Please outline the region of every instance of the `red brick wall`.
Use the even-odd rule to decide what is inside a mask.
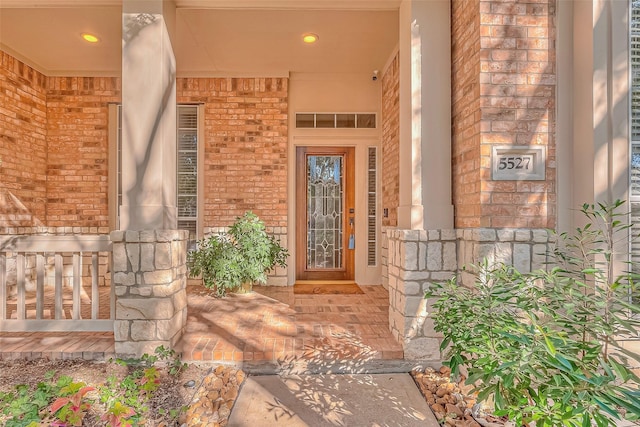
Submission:
[[[513,2],[494,0],[454,0],[452,4],[453,112],[453,156],[454,200],[456,211],[455,227],[555,227],[555,142],[554,138],[555,80],[555,0],[521,0]],[[491,153],[493,145],[545,145],[547,150],[546,181],[491,181]]]
[[[0,50],[0,232],[9,232],[8,228],[40,226],[45,222],[46,175],[47,152],[46,147],[46,77]]]
[[[203,223],[205,227],[227,226],[246,211],[251,210],[264,220],[269,227],[287,226],[287,152],[288,130],[288,78],[180,78],[177,83],[178,103],[204,103],[205,178]]]
[[[556,185],[554,128],[555,122],[556,73],[555,66],[555,0],[521,0],[511,3],[495,0],[482,0],[480,4],[481,22],[481,78],[480,101],[482,108],[482,139],[481,156],[482,199],[483,203],[481,225],[493,227],[512,227],[553,228],[555,224]],[[490,158],[492,145],[544,145],[547,151],[546,181],[490,181]]]
[[[480,192],[481,185],[479,169],[480,165],[480,18],[478,1],[454,0],[452,4],[452,131],[452,159],[453,197],[455,209],[455,226],[459,228],[480,226],[481,203]]]
[[[7,54],[0,52],[0,179],[0,232],[11,226],[90,227],[94,233],[108,231],[107,189],[108,159],[108,103],[120,102],[120,78],[85,78],[45,77]],[[288,79],[284,78],[179,79],[177,91],[179,103],[205,103],[205,190],[204,227],[226,226],[247,210],[253,210],[271,227],[286,226],[287,196]]]
[[[48,143],[47,192],[47,225],[52,227],[69,226],[101,228],[100,232],[108,232],[108,190],[107,186],[108,166],[108,104],[120,101],[120,78],[56,77],[49,77],[47,96],[47,139]]]
[[[388,217],[382,217],[382,226],[397,226],[397,209],[399,205],[399,54],[396,55],[382,77],[382,201],[383,209],[387,209]]]

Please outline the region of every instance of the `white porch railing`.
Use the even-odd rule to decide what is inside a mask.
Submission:
[[[100,265],[106,274],[111,251],[111,242],[108,235],[68,235],[60,236],[44,235],[23,236],[0,236],[0,332],[37,331],[113,331],[113,322],[115,310],[115,301],[112,280],[104,281],[105,277],[100,275]]]

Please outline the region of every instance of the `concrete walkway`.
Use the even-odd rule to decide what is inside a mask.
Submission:
[[[255,376],[247,378],[240,391],[228,423],[228,427],[267,427],[271,426],[284,427],[319,427],[326,426],[387,427],[397,426],[408,427],[438,427],[439,425],[410,375],[406,374],[369,374],[319,375]]]

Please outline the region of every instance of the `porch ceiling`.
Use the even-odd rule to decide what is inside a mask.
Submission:
[[[177,14],[174,46],[179,76],[281,76],[293,72],[334,73],[367,73],[382,68],[397,45],[398,35],[398,0],[176,0]],[[17,57],[47,75],[77,76],[82,75],[121,75],[121,0],[0,0],[0,48]],[[307,32],[317,33],[320,39],[315,45],[304,45],[300,37]],[[79,38],[84,31],[99,35],[101,41],[93,46]]]

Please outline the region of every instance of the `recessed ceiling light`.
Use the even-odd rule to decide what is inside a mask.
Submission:
[[[90,43],[96,43],[99,41],[98,37],[92,34],[88,33],[84,33],[81,35],[84,40]]]
[[[303,35],[303,41],[306,43],[311,44],[316,42],[319,38],[317,34],[309,33],[307,33]]]

